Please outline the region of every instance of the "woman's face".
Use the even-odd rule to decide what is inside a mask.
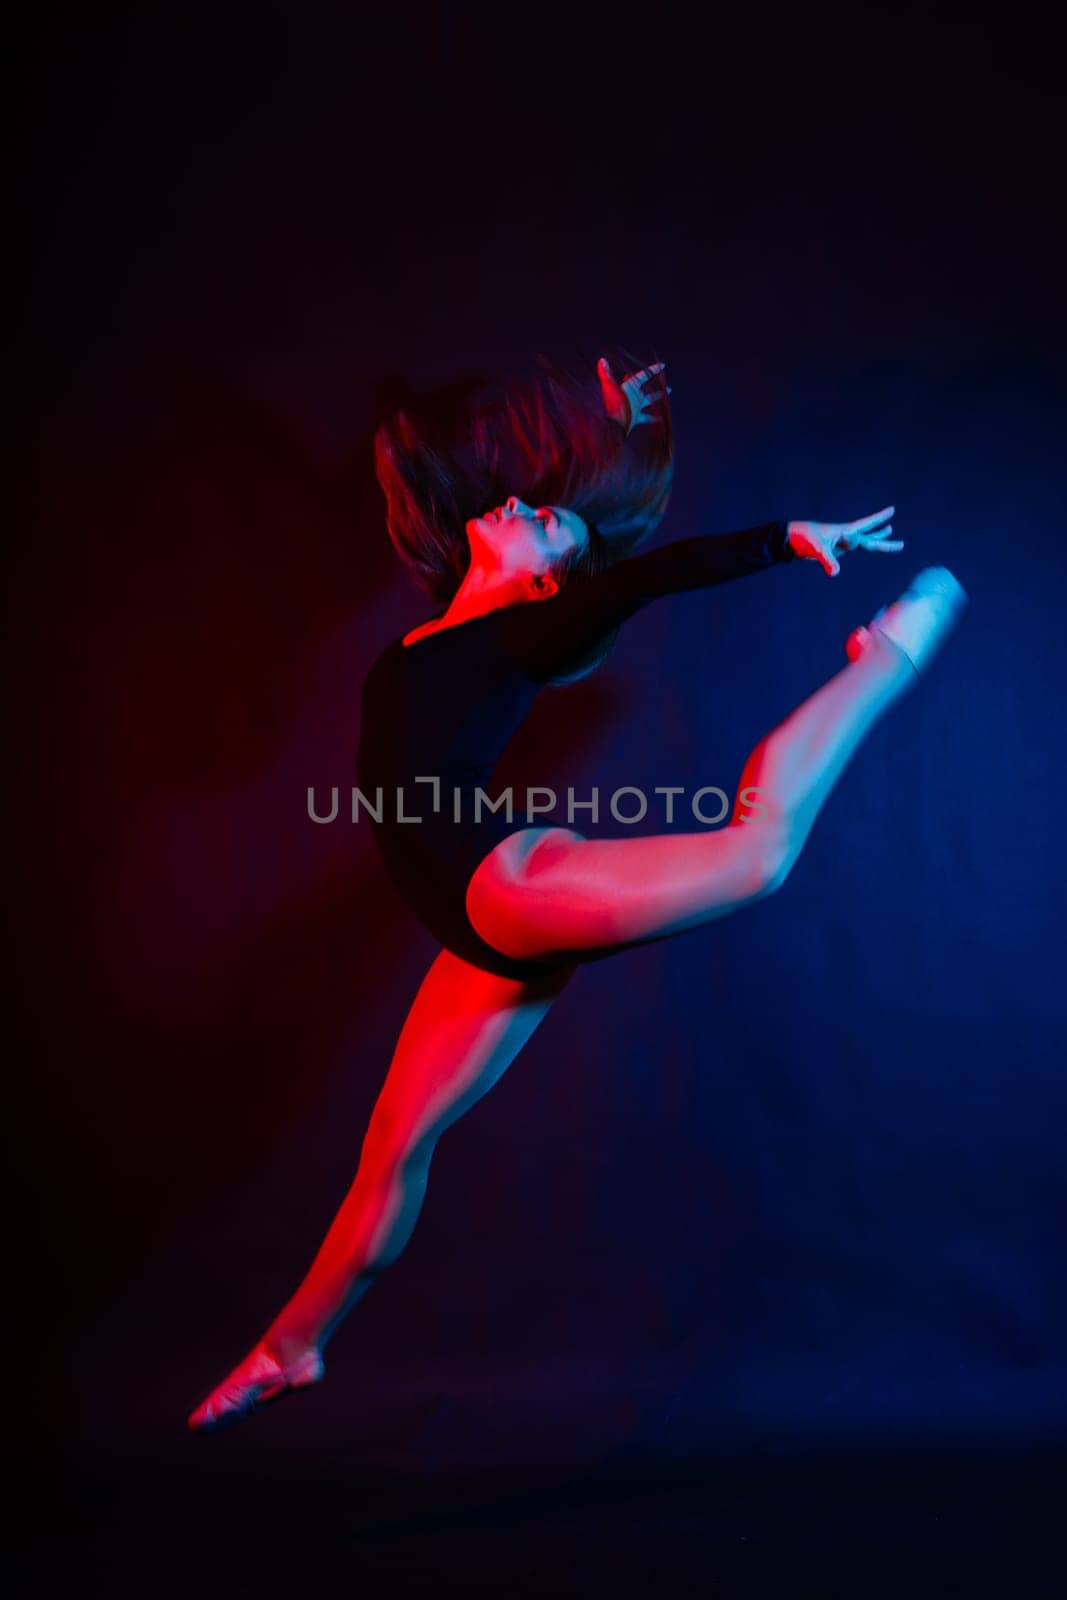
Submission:
[[[574,512],[559,506],[531,507],[513,495],[504,504],[468,522],[466,526],[473,561],[484,560],[487,564],[510,574],[541,574],[549,572],[569,550],[587,543],[588,531],[585,522]]]

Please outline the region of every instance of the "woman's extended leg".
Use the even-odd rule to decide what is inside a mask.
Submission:
[[[188,1419],[195,1429],[210,1429],[234,1420],[293,1384],[280,1383],[278,1368],[299,1373],[309,1382],[322,1375],[321,1351],[327,1339],[383,1269],[397,1259],[412,1234],[424,1198],[431,1158],[441,1134],[490,1090],[521,1051],[574,971],[573,965],[557,968],[528,983],[496,976],[443,950],[425,976],[399,1035],[390,1068],[370,1118],[355,1179],[302,1283],[250,1354]]]
[[[395,1261],[410,1238],[424,1198],[431,1158],[442,1133],[494,1086],[534,1032],[574,970],[571,966],[532,983],[503,978],[473,966],[449,951],[441,951],[424,978],[398,1038],[391,1065],[369,1121],[356,1176],[302,1284],[268,1330],[267,1340],[276,1341],[285,1355],[287,1344],[321,1346],[378,1274]]]
[[[564,828],[522,830],[499,843],[474,872],[467,893],[467,911],[479,935],[502,952],[519,959],[586,953],[655,940],[702,924],[759,899],[783,883],[829,793],[866,734],[917,678],[904,650],[874,631],[866,650],[812,695],[758,745],[745,764],[737,794],[757,786],[767,814],[760,820],[745,820],[738,805],[728,826],[713,832],[595,840]]]

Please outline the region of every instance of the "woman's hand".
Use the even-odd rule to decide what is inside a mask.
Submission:
[[[889,506],[876,513],[849,523],[833,524],[800,521],[788,523],[788,541],[796,556],[820,561],[829,576],[836,576],[840,569],[837,555],[860,549],[893,553],[903,549],[903,541],[889,540],[895,507]]]
[[[649,409],[662,394],[658,385],[649,393],[645,392],[645,385],[665,370],[665,363],[659,362],[626,377],[620,382],[614,375],[606,358],[601,358],[596,365],[607,417],[621,426],[626,433],[642,423],[652,423],[662,419]],[[666,394],[672,393],[668,386]]]

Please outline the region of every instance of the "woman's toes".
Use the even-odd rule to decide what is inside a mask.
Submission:
[[[967,593],[951,572],[944,568],[928,568],[918,574],[901,597],[882,611],[870,626],[888,638],[906,655],[917,673],[921,673],[938,652],[968,603]]]
[[[188,1426],[194,1431],[215,1431],[233,1424],[260,1407],[290,1391],[316,1384],[324,1375],[324,1363],[317,1348],[306,1349],[298,1359],[283,1365],[262,1341],[205,1400],[188,1416]]]
[[[928,568],[920,572],[897,601],[881,607],[868,625],[855,628],[846,640],[846,654],[852,663],[875,647],[892,651],[909,662],[916,673],[920,673],[937,652],[968,602],[966,593],[954,575],[946,568]]]

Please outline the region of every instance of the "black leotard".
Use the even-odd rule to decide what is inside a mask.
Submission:
[[[560,677],[605,635],[656,596],[718,584],[793,558],[785,523],[771,523],[728,535],[692,537],[634,555],[593,576],[574,578],[548,599],[507,605],[429,634],[407,646],[395,639],[373,663],[364,683],[357,768],[359,791],[368,804],[359,817],[370,821],[390,876],[412,910],[440,943],[473,964],[503,976],[525,979],[541,976],[556,962],[513,960],[483,940],[470,924],[465,905],[466,890],[476,866],[503,837],[532,825],[546,825],[544,817],[527,819],[518,790],[512,815],[475,808],[475,791],[491,796],[492,771],[547,680]]]

